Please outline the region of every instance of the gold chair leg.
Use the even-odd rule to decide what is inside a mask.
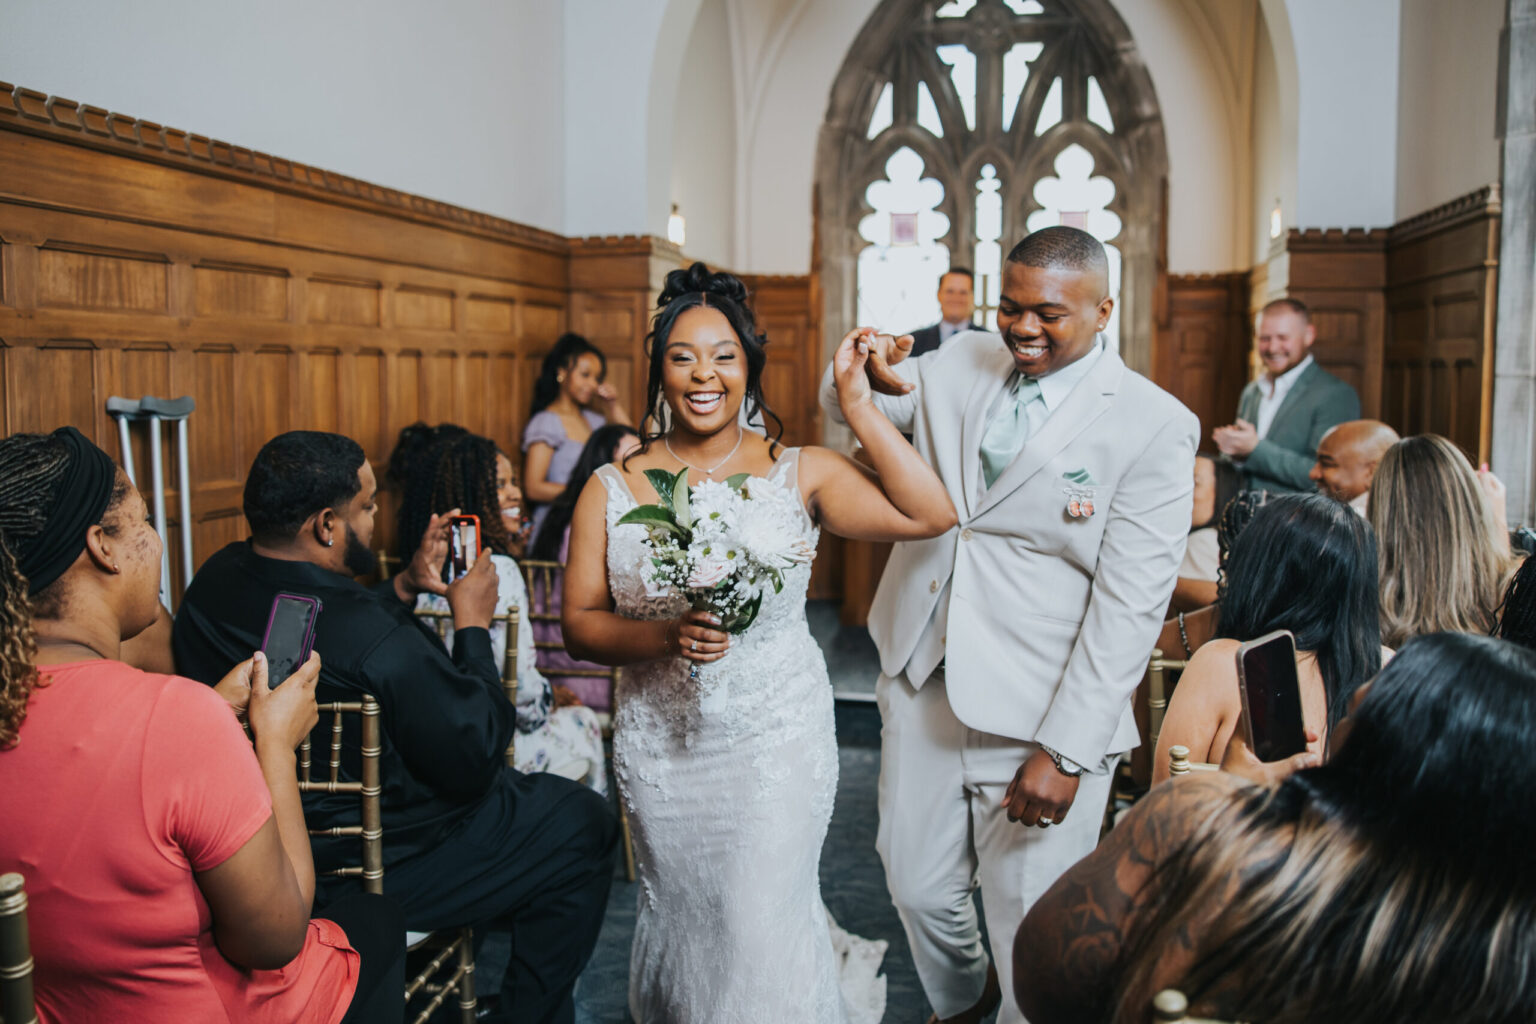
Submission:
[[[467,927],[461,930],[459,954],[459,970],[460,976],[458,987],[459,1004],[462,1024],[475,1024],[477,1002],[475,984],[475,967],[473,955],[473,941],[472,930]]]

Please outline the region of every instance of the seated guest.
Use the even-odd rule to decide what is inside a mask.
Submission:
[[[1381,458],[1389,448],[1400,440],[1399,435],[1389,425],[1373,420],[1351,420],[1331,428],[1319,442],[1316,461],[1310,473],[1310,478],[1321,492],[1349,504],[1362,516],[1367,513],[1371,481]]]
[[[592,432],[607,422],[626,423],[630,422],[614,388],[606,383],[606,356],[582,336],[569,333],[561,336],[543,361],[522,439],[524,455],[523,478],[526,495],[533,503],[533,528],[536,533],[549,503],[558,498],[581,451]]]
[[[1195,761],[1220,762],[1240,719],[1241,707],[1235,657],[1239,644],[1282,628],[1294,634],[1304,723],[1318,739],[1308,746],[1318,754],[1326,750],[1329,731],[1344,715],[1352,693],[1381,667],[1376,598],[1376,549],[1370,529],[1362,519],[1340,503],[1316,494],[1279,496],[1263,506],[1232,546],[1217,638],[1199,649],[1181,676],[1168,707],[1153,762],[1154,782],[1168,776],[1168,749],[1175,744],[1187,747]]]
[[[1499,613],[1499,622],[1494,635],[1536,650],[1536,559],[1528,557],[1521,562],[1506,591]]]
[[[974,275],[968,268],[957,266],[944,271],[939,280],[938,297],[942,319],[937,323],[911,332],[914,342],[909,356],[917,356],[936,349],[955,334],[973,330],[985,330],[984,325],[974,322]]]
[[[1495,609],[1512,566],[1501,484],[1490,473],[1480,477],[1461,450],[1443,436],[1421,435],[1400,440],[1383,455],[1373,479],[1368,515],[1380,547],[1380,603],[1382,643],[1395,648],[1412,636],[1445,631],[1489,634],[1495,622]]]
[[[1252,521],[1257,512],[1273,497],[1267,491],[1242,491],[1226,505],[1219,515],[1217,526],[1218,560],[1218,604],[1226,591],[1227,583],[1227,568],[1232,548],[1238,537]]]
[[[1222,512],[1243,487],[1242,472],[1228,460],[1199,455],[1195,458],[1194,476],[1195,482],[1191,529],[1172,598],[1171,612],[1188,612],[1216,603],[1220,553],[1216,524]]]
[[[1195,773],[1158,788],[1136,805],[1093,853],[1065,873],[1036,903],[1018,930],[1013,950],[1018,1004],[1033,1024],[1149,1020],[1153,994],[1174,987],[1189,997],[1191,1016],[1281,1024],[1508,1022],[1536,1020],[1536,888],[1530,869],[1536,824],[1536,653],[1487,637],[1439,634],[1410,641],[1381,673],[1351,719],[1352,729],[1331,761],[1266,787],[1224,773]]]
[[[379,700],[383,728],[381,764],[385,891],[401,904],[408,928],[427,930],[468,924],[512,932],[512,956],[501,986],[502,1007],[516,1007],[519,1021],[570,1021],[573,1013],[571,989],[596,940],[610,882],[617,827],[601,796],[576,783],[550,774],[524,775],[503,764],[516,716],[502,689],[488,631],[497,597],[495,565],[486,558],[449,588],[440,580],[447,547],[447,517],[434,517],[408,570],[370,590],[351,579],[373,571],[372,540],[376,488],[373,470],[355,441],[330,433],[293,431],[270,440],[256,456],[244,489],[244,511],[253,535],[214,554],[193,579],[175,619],[174,644],[178,665],[192,677],[213,682],[261,639],[274,596],[285,591],[322,600],[313,643],[323,659],[319,688],[321,700],[352,699],[365,692]],[[445,593],[457,626],[452,656],[412,611],[422,592]],[[348,795],[306,795],[305,813],[313,829],[356,825],[356,799]],[[316,839],[316,864],[331,869],[356,856],[355,839]],[[353,779],[358,756],[354,737],[344,748],[344,766]]]
[[[434,511],[428,504],[430,493],[413,492],[414,501],[408,501],[403,493],[407,480],[420,476],[422,464],[434,464],[441,450],[449,443],[470,433],[466,428],[448,422],[434,426],[419,421],[401,429],[389,458],[385,473],[385,489],[395,494],[395,549],[391,556],[404,568],[413,558]]]
[[[515,768],[526,773],[549,771],[582,781],[600,793],[606,793],[606,774],[601,729],[595,714],[564,687],[552,687],[538,669],[525,585],[521,571],[510,552],[521,525],[519,518],[509,522],[504,512],[519,510],[522,499],[509,458],[489,439],[468,433],[441,449],[434,465],[419,463],[416,475],[404,483],[404,503],[442,509],[457,509],[480,518],[483,556],[492,559],[498,581],[495,615],[505,615],[513,606],[520,611],[517,648],[518,687]],[[443,612],[450,610],[445,597],[425,592],[417,597],[417,608]],[[506,642],[504,629],[491,630],[492,651],[497,664],[503,664]],[[449,624],[444,640],[451,645],[455,630]],[[425,503],[416,494],[422,489],[431,492]]]
[[[576,502],[587,482],[600,466],[620,461],[639,447],[639,436],[633,428],[623,424],[608,424],[594,431],[576,463],[566,488],[550,507],[530,548],[530,557],[538,560],[559,562],[563,567],[568,557],[570,525]],[[540,645],[558,644],[558,647],[542,646],[538,649],[539,668],[556,670],[564,683],[587,705],[601,711],[611,711],[611,678],[606,667],[574,658],[565,651],[560,621],[539,621],[533,625],[535,639]],[[534,596],[538,608],[558,616],[563,605],[563,571],[554,575],[550,594],[544,595],[542,578],[534,577]],[[589,671],[590,675],[572,674]]]
[[[1257,351],[1266,371],[1242,391],[1236,424],[1215,429],[1213,437],[1222,453],[1242,462],[1249,489],[1286,493],[1313,490],[1310,474],[1321,438],[1332,426],[1360,417],[1360,401],[1353,388],[1315,363],[1310,351],[1317,335],[1307,307],[1296,299],[1284,298],[1267,303],[1261,314],[1257,337]]]
[[[25,877],[38,1009],[43,1021],[401,1021],[405,939],[399,910],[383,897],[360,894],[331,905],[325,919],[310,919],[315,878],[297,784],[295,749],[317,719],[314,690],[320,664],[315,658],[275,689],[269,689],[264,658],[246,648],[216,692],[181,676],[138,671],[121,660],[125,643],[157,620],[162,545],[139,494],[105,453],[69,426],[49,435],[14,435],[0,444],[0,598],[4,607],[0,655],[0,870]],[[246,738],[225,696],[248,714],[254,743]]]

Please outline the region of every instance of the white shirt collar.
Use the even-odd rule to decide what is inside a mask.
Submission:
[[[1040,387],[1040,396],[1049,412],[1053,412],[1066,398],[1080,381],[1085,378],[1104,352],[1105,346],[1102,336],[1098,336],[1089,352],[1074,362],[1054,372],[1035,378]]]
[[[1363,517],[1367,515],[1370,492],[1367,490],[1348,502],[1348,504],[1358,512]]]
[[[1284,373],[1280,377],[1271,379],[1267,373],[1260,380],[1270,383],[1269,398],[1288,392],[1302,373],[1314,362],[1310,351],[1301,362]]]

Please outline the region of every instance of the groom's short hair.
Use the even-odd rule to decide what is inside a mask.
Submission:
[[[1013,247],[1007,258],[1008,262],[1044,269],[1064,269],[1087,273],[1099,273],[1108,281],[1108,263],[1105,251],[1099,240],[1084,230],[1067,226],[1051,226],[1031,233]]]

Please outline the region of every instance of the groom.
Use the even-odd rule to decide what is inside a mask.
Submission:
[[[869,370],[877,404],[938,471],[961,517],[957,528],[936,539],[896,544],[870,612],[870,630],[882,658],[876,696],[883,716],[878,847],[936,1021],[977,1022],[1008,993],[998,1024],[1024,1021],[1012,998],[1012,938],[1028,908],[1064,871],[1095,847],[1110,787],[1113,757],[1139,743],[1129,701],[1155,642],[1173,588],[1188,529],[1198,420],[1178,401],[1126,366],[1101,336],[1112,310],[1105,251],[1090,234],[1070,227],[1050,227],[1027,236],[1007,256],[997,316],[999,333],[961,333],[935,352],[904,361],[911,339],[877,338]],[[987,963],[970,891],[978,875],[995,967]],[[820,390],[823,410],[840,419],[830,368]]]

